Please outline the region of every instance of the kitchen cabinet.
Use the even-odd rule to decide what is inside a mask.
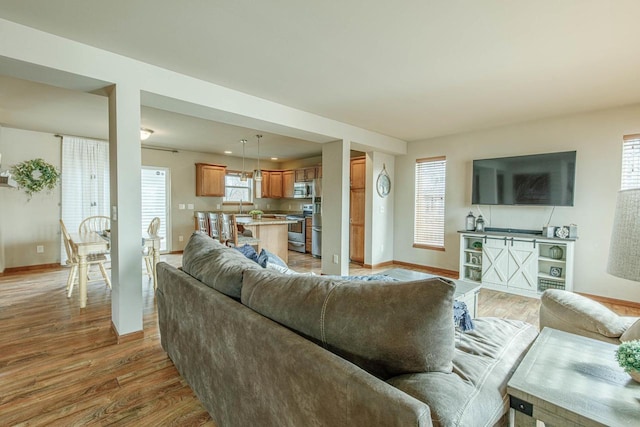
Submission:
[[[533,237],[518,235],[483,233],[463,233],[460,239],[460,279],[470,282],[480,283],[486,288],[530,296],[537,296],[545,290],[551,288],[573,291],[573,264],[574,240]]]
[[[283,171],[270,171],[269,176],[269,196],[267,197],[274,198],[283,198]]]
[[[196,163],[196,196],[206,196],[223,197],[225,194],[225,184],[226,166],[222,165],[202,163]]]
[[[262,170],[262,181],[254,181],[254,188],[255,194],[254,192],[256,198],[268,198],[270,191],[270,180],[269,171],[265,170]]]
[[[353,158],[350,164],[350,224],[349,228],[350,242],[350,257],[351,261],[362,264],[364,262],[365,206],[365,166],[366,168],[365,158]]]
[[[306,182],[311,181],[317,178],[319,178],[318,173],[318,167],[311,167],[309,168],[304,168],[295,170],[295,182]]]
[[[293,198],[294,196],[295,171],[292,170],[282,171],[282,182],[283,190],[282,190],[284,198]]]

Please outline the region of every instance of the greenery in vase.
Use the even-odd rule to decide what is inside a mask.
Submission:
[[[249,211],[249,214],[252,215],[262,215],[263,213],[263,211],[261,210],[253,210]]]
[[[46,189],[53,190],[57,184],[60,178],[60,173],[56,167],[46,162],[40,158],[25,161],[12,166],[10,171],[13,178],[21,189],[25,191],[30,199],[33,194]]]
[[[616,358],[620,366],[627,372],[636,371],[640,372],[640,340],[635,340],[621,343],[616,351]]]

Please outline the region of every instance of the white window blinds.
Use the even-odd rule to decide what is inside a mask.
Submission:
[[[631,135],[625,135],[623,138],[622,174],[621,175],[621,189],[640,188],[640,134],[635,134]]]
[[[158,234],[161,238],[160,252],[167,251],[167,245],[169,240],[167,235],[168,219],[167,209],[169,205],[167,199],[167,190],[169,181],[169,169],[153,167],[143,167],[141,171],[141,200],[142,236],[146,235],[150,222],[156,217],[160,217],[160,226]]]
[[[446,169],[446,158],[443,156],[416,160],[415,177],[415,204],[414,247],[419,247],[440,250],[444,250],[445,193]]]

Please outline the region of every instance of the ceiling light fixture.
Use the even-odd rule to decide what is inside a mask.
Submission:
[[[232,151],[228,150],[226,150],[225,149],[224,154],[232,154]]]
[[[154,132],[153,130],[146,128],[140,128],[140,137],[141,141],[144,141],[148,139]]]
[[[247,142],[247,140],[243,138],[240,142],[242,143],[243,152],[242,157],[242,171],[240,177],[240,181],[242,182],[246,182],[247,180],[247,175],[245,171],[245,146]]]
[[[276,161],[278,160],[278,157],[271,157],[271,160]]]
[[[263,136],[259,134],[260,135],[256,135],[256,136],[258,140],[258,164],[257,169],[254,173],[254,180],[258,182],[262,181],[262,175],[260,167],[260,140]]]

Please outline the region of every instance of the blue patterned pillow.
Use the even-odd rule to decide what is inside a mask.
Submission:
[[[241,247],[237,247],[235,248],[249,259],[257,263],[259,263],[258,259],[258,255],[254,248],[249,245],[245,245]]]

